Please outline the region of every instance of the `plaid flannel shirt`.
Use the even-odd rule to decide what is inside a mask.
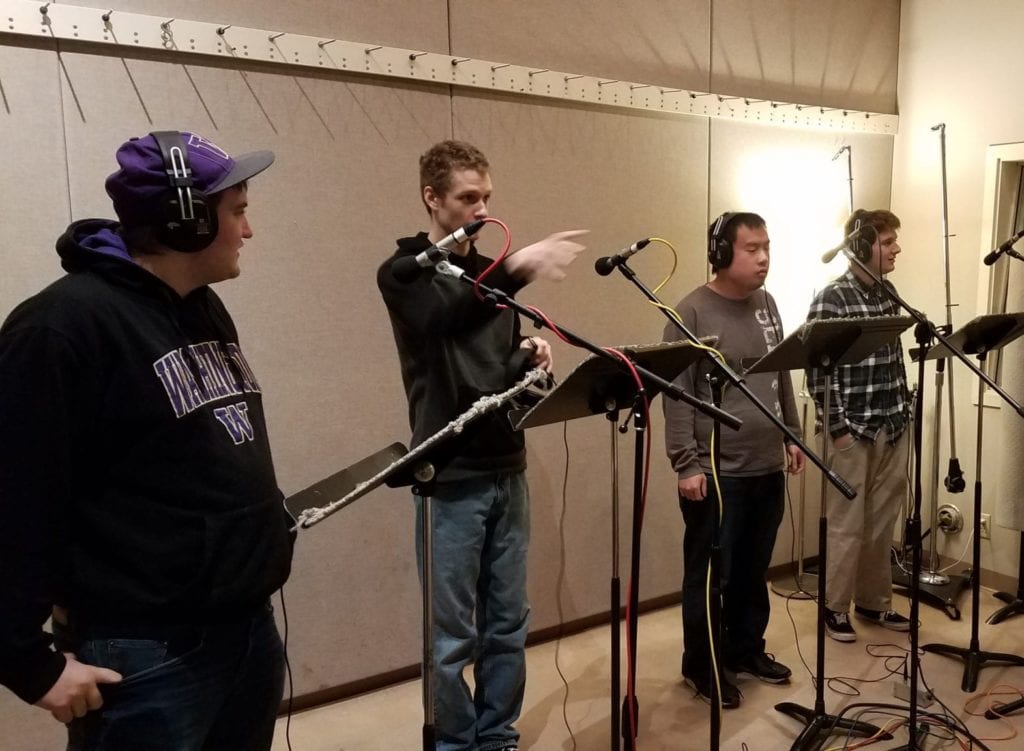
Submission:
[[[829,431],[833,439],[848,433],[873,441],[881,430],[885,429],[889,442],[895,442],[909,422],[910,401],[902,348],[898,339],[858,363],[836,367],[831,383]],[[900,315],[899,305],[880,289],[868,288],[849,270],[822,290],[812,302],[807,320]],[[816,403],[817,429],[821,431],[825,384],[824,370],[811,368],[808,372],[808,388]],[[890,288],[891,283],[883,281]]]

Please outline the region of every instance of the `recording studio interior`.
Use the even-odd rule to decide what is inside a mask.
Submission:
[[[853,617],[854,642],[825,634],[818,585],[822,501],[831,482],[814,461],[785,480],[784,508],[766,573],[770,611],[764,650],[793,671],[783,683],[738,677],[739,707],[703,700],[681,675],[683,538],[679,477],[666,454],[664,395],[657,392],[636,425],[632,409],[538,418],[524,429],[529,497],[527,674],[516,742],[465,748],[564,751],[703,749],[1015,749],[1024,739],[1024,344],[1024,170],[1024,56],[1020,55],[1024,5],[1018,0],[533,0],[371,0],[267,2],[124,0],[112,8],[91,3],[0,0],[1,318],[66,273],[52,248],[68,224],[89,217],[115,218],[104,185],[120,143],[156,131],[200,132],[231,154],[270,149],[274,165],[248,182],[248,224],[238,278],[215,284],[259,385],[277,484],[285,498],[326,513],[297,524],[288,582],[270,597],[289,667],[273,736],[273,751],[375,751],[428,748],[424,735],[433,715],[421,681],[425,628],[413,482],[361,484],[411,448],[410,413],[396,336],[376,276],[400,239],[429,228],[417,166],[426,149],[447,139],[468,142],[486,154],[493,189],[486,223],[474,242],[491,259],[562,231],[585,230],[584,250],[557,281],[543,278],[517,291],[522,335],[550,341],[556,384],[526,391],[539,401],[595,375],[603,348],[636,349],[635,361],[654,369],[667,318],[617,267],[624,265],[669,308],[710,279],[708,227],[725,212],[754,212],[770,237],[770,268],[762,283],[776,304],[778,341],[803,330],[814,299],[851,265],[847,221],[856,209],[886,210],[899,217],[899,256],[887,277],[907,305],[898,339],[912,399],[909,461],[896,468],[907,490],[891,530],[892,610],[915,621],[899,632]],[[65,748],[67,729],[45,711],[0,688],[0,749],[19,751]],[[819,456],[823,447],[803,365],[787,365],[801,440]],[[915,340],[916,313],[949,342]],[[554,335],[548,321],[597,345],[598,352]]]

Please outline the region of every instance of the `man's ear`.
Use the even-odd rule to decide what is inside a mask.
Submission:
[[[428,185],[424,186],[422,194],[423,200],[429,209],[436,210],[439,208],[440,197],[437,194],[432,186]]]

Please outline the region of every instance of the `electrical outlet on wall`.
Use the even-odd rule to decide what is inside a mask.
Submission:
[[[991,539],[991,533],[990,514],[982,513],[980,519],[980,528],[979,532],[981,539]]]

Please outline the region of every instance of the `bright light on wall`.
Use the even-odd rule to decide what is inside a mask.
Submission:
[[[737,183],[729,193],[739,197],[742,209],[760,214],[767,222],[772,251],[767,287],[777,302],[786,332],[791,332],[804,321],[814,293],[844,271],[847,262],[842,253],[828,265],[820,261],[822,253],[843,239],[842,226],[849,213],[849,184],[845,157],[832,161],[834,150],[825,150],[820,147],[767,146],[751,153],[737,165]]]

